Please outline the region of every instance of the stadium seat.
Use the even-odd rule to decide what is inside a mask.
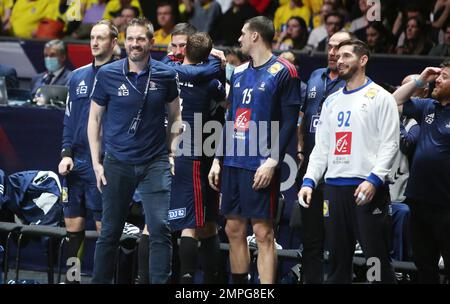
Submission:
[[[49,284],[53,284],[54,280],[53,264],[54,260],[53,255],[53,240],[56,239],[62,240],[66,235],[66,228],[57,227],[34,225],[24,225],[20,230],[17,245],[16,268],[16,276],[15,278],[16,282],[19,281],[19,277],[20,261],[21,257],[20,254],[22,238],[25,236],[28,237],[41,237],[45,236],[49,237],[48,246],[48,263],[47,267],[48,281]],[[60,242],[60,247],[61,247],[62,242]],[[61,249],[62,248],[58,248],[60,252]]]
[[[3,276],[3,282],[7,282],[8,273],[9,269],[9,242],[11,238],[14,233],[19,233],[23,226],[24,225],[14,223],[6,222],[0,222],[0,232],[4,232],[7,233],[7,237],[5,243],[5,247],[3,263],[2,267],[4,272]]]

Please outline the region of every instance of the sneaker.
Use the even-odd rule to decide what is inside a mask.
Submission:
[[[140,229],[136,226],[132,224],[128,223],[125,223],[123,231],[123,234],[133,235],[137,235],[140,234]]]

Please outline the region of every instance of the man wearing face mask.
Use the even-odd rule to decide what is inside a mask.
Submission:
[[[32,79],[31,92],[35,98],[35,102],[42,102],[42,100],[39,100],[39,94],[38,89],[45,85],[68,85],[69,79],[70,81],[71,71],[66,65],[67,53],[67,49],[65,44],[62,40],[55,39],[47,42],[44,48],[44,58],[45,62],[46,72],[37,75],[36,77]]]

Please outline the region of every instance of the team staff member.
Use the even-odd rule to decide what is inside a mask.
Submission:
[[[169,121],[168,130],[172,130],[172,124],[180,124],[180,113],[178,95],[178,85],[175,71],[150,57],[150,50],[153,44],[153,27],[150,22],[143,18],[130,20],[126,33],[125,47],[128,57],[105,66],[99,70],[92,98],[88,129],[88,133],[94,170],[96,175],[98,188],[103,192],[103,210],[101,234],[97,242],[94,260],[93,283],[109,283],[113,276],[115,255],[128,211],[128,204],[137,188],[141,196],[145,214],[146,223],[151,232],[150,241],[150,283],[167,283],[171,272],[171,240],[168,222],[171,176],[168,158],[167,141],[170,148],[177,132],[171,133],[167,139],[164,123],[164,111],[167,104]],[[101,157],[101,127],[104,135],[105,153],[103,163]],[[103,115],[105,120],[102,126]]]
[[[318,69],[313,71],[308,82],[306,92],[306,101],[301,110],[303,117],[298,128],[298,157],[301,162],[298,178],[302,179],[308,165],[310,155],[315,144],[315,139],[316,127],[319,120],[322,107],[326,98],[345,86],[345,81],[339,77],[337,66],[337,47],[341,42],[352,38],[352,34],[348,32],[338,32],[331,37],[328,43],[328,67]],[[313,283],[317,284],[323,282],[323,257],[324,235],[323,206],[323,184],[321,181],[317,187],[312,198],[311,208],[304,208],[301,213],[303,228],[301,232],[303,247],[303,261],[304,279],[305,283]]]
[[[413,258],[419,273],[419,282],[424,283],[439,283],[439,274],[438,263],[441,254],[444,260],[445,274],[450,277],[450,175],[450,60],[442,63],[440,68],[429,67],[411,81],[401,86],[394,94],[396,100],[400,110],[405,116],[414,118],[421,127],[416,149],[413,158],[405,194],[411,210],[411,222],[413,253]],[[417,88],[422,88],[435,79],[435,87],[432,92],[432,99],[411,98]]]
[[[90,64],[73,71],[69,86],[68,100],[64,120],[63,138],[61,158],[58,168],[59,172],[62,176],[66,176],[68,195],[68,200],[64,205],[65,224],[67,231],[67,257],[79,257],[79,250],[83,243],[85,235],[85,221],[87,210],[91,211],[95,222],[97,231],[100,231],[101,223],[102,202],[101,195],[96,186],[96,180],[91,161],[87,132],[90,104],[90,97],[93,87],[96,74],[100,67],[111,62],[117,41],[118,29],[108,20],[101,20],[91,29],[91,52],[95,60]],[[67,276],[66,283],[72,282]]]
[[[208,34],[199,32],[188,37],[186,48],[186,55],[182,64],[174,67],[178,74],[180,82],[180,97],[183,123],[187,126],[184,132],[190,132],[182,139],[182,154],[175,158],[176,173],[173,177],[171,192],[178,194],[171,196],[171,209],[169,213],[169,219],[172,231],[182,231],[179,249],[181,283],[192,283],[197,267],[198,256],[203,265],[204,283],[217,283],[218,279],[220,256],[219,240],[217,235],[218,201],[218,194],[208,186],[207,175],[213,158],[207,156],[204,152],[203,144],[207,134],[195,134],[199,123],[202,131],[205,123],[211,120],[210,107],[212,99],[218,102],[225,100],[225,89],[220,81],[211,77],[208,81],[197,81],[195,74],[199,69],[198,65],[207,60],[212,48],[212,41]],[[195,138],[202,138],[197,142]],[[219,77],[221,73],[217,73]]]
[[[226,232],[230,242],[230,260],[233,283],[247,283],[250,260],[247,239],[247,221],[250,219],[256,238],[259,251],[257,265],[261,283],[275,283],[276,275],[276,257],[273,224],[273,220],[279,193],[278,166],[283,157],[289,141],[295,133],[300,103],[300,82],[295,67],[282,58],[278,58],[272,54],[271,45],[275,32],[272,20],[262,16],[249,19],[243,27],[240,39],[242,52],[253,59],[250,63],[235,68],[231,81],[230,97],[231,107],[227,120],[229,125],[234,125],[232,132],[227,132],[225,127],[224,146],[226,151],[222,164],[218,157],[214,161],[209,174],[209,184],[218,191],[220,173],[223,166],[221,181],[222,202],[221,210],[227,219]],[[273,122],[279,122],[280,128],[276,138],[270,136]],[[262,142],[268,144],[267,150],[259,146],[254,156],[249,153]],[[237,151],[229,147],[246,147]],[[261,138],[253,136],[258,133]]]
[[[352,283],[352,260],[357,238],[367,259],[374,257],[380,261],[380,280],[384,283],[395,283],[395,276],[389,260],[390,243],[388,232],[390,228],[389,201],[390,203],[388,188],[384,186],[399,145],[399,121],[395,101],[392,95],[366,77],[365,70],[369,57],[369,51],[366,44],[358,40],[347,40],[338,45],[338,66],[339,76],[346,81],[346,86],[327,98],[323,105],[316,134],[316,143],[310,157],[309,163],[302,187],[299,193],[299,199],[310,206],[312,192],[326,171],[324,191],[324,209],[325,233],[330,255],[330,268],[328,282],[333,283]]]

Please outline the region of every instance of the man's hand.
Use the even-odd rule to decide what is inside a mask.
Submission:
[[[421,81],[424,83],[429,83],[437,79],[441,72],[441,68],[432,67],[429,67],[425,68],[418,78]]]
[[[273,177],[275,170],[276,167],[278,163],[277,161],[271,158],[268,158],[257,170],[254,176],[254,182],[252,186],[254,190],[258,190],[266,188],[270,183]]]
[[[220,178],[221,167],[220,162],[218,159],[214,159],[214,160],[209,173],[208,175],[209,185],[210,185],[212,189],[219,192]]]
[[[303,162],[305,157],[303,152],[298,151],[297,153],[297,157],[299,161],[299,165],[301,165]]]
[[[106,178],[104,174],[104,168],[102,164],[98,163],[97,164],[93,164],[93,168],[95,173],[97,183],[97,187],[100,192],[102,192],[102,187],[106,185],[107,183]]]
[[[210,54],[215,57],[221,60],[221,65],[222,69],[224,69],[226,65],[226,58],[224,52],[220,50],[216,49],[213,48]]]
[[[58,171],[60,175],[64,176],[70,173],[71,170],[73,169],[74,165],[73,161],[71,157],[65,156],[67,157],[63,157],[58,166]]]
[[[376,192],[376,187],[371,183],[367,181],[364,181],[359,185],[354,194],[354,196],[356,199],[356,205],[361,206],[371,202]]]
[[[309,208],[311,201],[313,189],[309,187],[305,186],[306,187],[302,187],[298,194],[298,196],[299,204],[305,208]]]
[[[175,161],[174,155],[175,154],[171,153],[170,152],[169,157],[170,171],[173,177],[175,174],[175,164],[174,160]]]

